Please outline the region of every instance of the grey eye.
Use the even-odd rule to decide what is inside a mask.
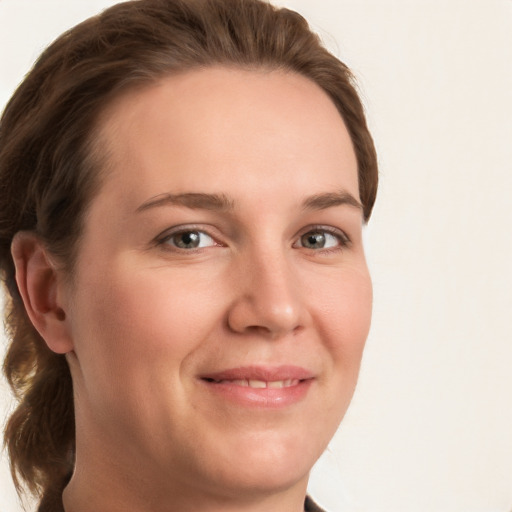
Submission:
[[[311,231],[301,236],[300,241],[300,246],[310,249],[322,249],[335,247],[340,245],[341,242],[339,238],[333,234],[325,231]]]
[[[317,249],[323,248],[325,245],[325,237],[324,233],[318,232],[308,233],[301,237],[301,245],[306,248]]]
[[[215,245],[215,241],[211,237],[205,233],[201,231],[181,231],[183,232],[176,233],[169,237],[167,242],[176,247],[182,249],[192,249],[206,247]]]

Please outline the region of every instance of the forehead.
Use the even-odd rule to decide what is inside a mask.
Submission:
[[[210,192],[221,193],[274,184],[278,186],[280,180],[291,188],[304,186],[304,180],[309,180],[308,187],[318,185],[319,192],[342,186],[358,197],[357,164],[351,141],[343,121],[332,101],[322,89],[305,77],[282,71],[248,70],[220,68],[208,68],[166,77],[150,86],[127,92],[112,102],[103,114],[99,127],[99,137],[107,152],[109,161],[107,183],[123,189],[125,199],[133,203],[160,193]]]

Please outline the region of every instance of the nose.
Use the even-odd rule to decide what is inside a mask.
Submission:
[[[274,339],[299,331],[305,325],[307,317],[307,311],[302,298],[300,280],[294,269],[293,263],[288,261],[285,257],[266,254],[258,259],[254,258],[244,264],[233,277],[233,286],[235,290],[235,298],[231,304],[228,313],[228,325],[231,330],[238,333],[255,333]]]

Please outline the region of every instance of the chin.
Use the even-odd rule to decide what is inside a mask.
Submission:
[[[224,489],[226,495],[239,497],[243,496],[249,499],[251,496],[258,497],[267,494],[272,494],[283,492],[299,485],[303,485],[305,490],[309,478],[310,464],[303,464],[300,469],[297,465],[280,462],[277,464],[271,464],[264,467],[250,467],[249,463],[245,465],[239,464],[231,468],[219,478],[219,468],[217,468],[217,477],[213,483],[213,488],[218,489]]]
[[[257,441],[253,440],[238,444],[235,449],[226,450],[226,460],[215,460],[215,475],[222,480],[224,485],[232,486],[234,493],[245,493],[243,495],[273,493],[285,490],[302,483],[306,487],[310,470],[325,448],[324,446],[315,446],[303,438],[299,439],[293,436],[285,437],[267,433],[267,435],[261,435]]]

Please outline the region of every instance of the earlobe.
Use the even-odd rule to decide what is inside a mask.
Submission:
[[[11,246],[11,251],[16,271],[16,281],[28,315],[32,323],[52,351],[63,354],[72,351],[73,347],[65,310],[61,302],[62,277],[49,256],[48,251],[41,239],[33,232],[24,231],[16,233]]]

